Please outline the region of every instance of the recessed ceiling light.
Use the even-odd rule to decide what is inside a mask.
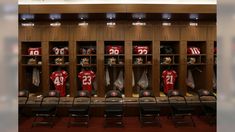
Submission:
[[[33,20],[34,19],[34,15],[32,14],[21,14],[21,16],[20,16],[22,20]]]
[[[199,15],[197,14],[190,14],[189,17],[190,20],[198,20],[199,19]]]
[[[142,19],[146,18],[146,14],[144,13],[133,13],[132,16],[133,19]]]
[[[171,14],[169,13],[163,13],[162,15],[162,19],[167,20],[171,19]]]
[[[50,14],[49,17],[51,20],[60,20],[61,18],[61,14]]]
[[[88,18],[88,14],[86,13],[80,13],[78,16],[79,19],[83,20]]]
[[[111,19],[109,20],[114,19],[116,18],[116,14],[114,13],[107,13],[106,15],[106,19]]]

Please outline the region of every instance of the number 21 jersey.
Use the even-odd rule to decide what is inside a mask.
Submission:
[[[95,77],[95,73],[93,71],[89,70],[85,70],[81,71],[79,74],[78,72],[78,77],[82,83],[82,89],[84,90],[88,90],[90,93],[92,90],[92,81],[93,81]]]
[[[66,71],[62,70],[58,71],[54,71],[50,76],[50,78],[53,82],[56,90],[60,92],[60,96],[64,96],[66,95],[65,88],[65,83],[68,76],[68,73]]]
[[[162,74],[162,76],[164,84],[164,93],[168,93],[169,90],[173,90],[174,88],[175,81],[177,77],[177,74],[175,70],[164,70]]]

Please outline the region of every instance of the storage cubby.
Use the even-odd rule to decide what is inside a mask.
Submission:
[[[39,41],[33,41],[29,42],[21,42],[20,60],[20,67],[22,71],[21,70],[20,78],[24,78],[24,81],[21,81],[21,87],[28,90],[32,93],[35,93],[42,92],[42,74],[41,76],[42,70],[42,51],[41,53],[42,43]]]
[[[140,90],[147,89],[152,89],[152,50],[152,41],[132,41],[132,68],[133,72],[132,89],[133,87],[132,93],[133,91],[133,96],[137,96]]]
[[[69,49],[68,51],[69,46],[68,41],[50,41],[49,44],[49,65],[52,66],[69,66]]]
[[[76,90],[81,90],[83,89],[83,85],[87,85],[88,83],[91,87],[89,88],[93,89],[91,91],[92,96],[97,94],[97,84],[96,77],[95,77],[97,64],[97,46],[96,41],[77,41],[76,44],[76,54],[77,58],[76,65],[76,82],[77,86]],[[80,81],[82,80],[78,78],[78,74],[83,71],[88,71],[88,75],[83,74],[85,75],[81,78],[84,80]],[[93,74],[94,72],[94,75]]]
[[[206,42],[204,41],[188,41],[187,44],[187,64],[190,65],[206,65]]]
[[[124,67],[125,63],[125,49],[124,45],[125,41],[104,41],[104,55],[105,75],[105,92],[109,91],[107,90],[115,89],[119,90],[123,93],[121,94],[125,94],[124,80],[125,71]],[[118,84],[121,84],[122,82],[122,85],[118,86]],[[120,79],[119,77],[120,74]],[[111,81],[108,81],[109,80]]]
[[[161,65],[179,65],[179,41],[160,41],[160,61]]]

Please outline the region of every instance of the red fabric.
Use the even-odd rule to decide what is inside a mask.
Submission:
[[[78,77],[82,83],[82,89],[84,90],[88,90],[90,93],[92,90],[92,82],[95,78],[95,73],[93,71],[89,70],[85,70],[81,71],[79,74],[78,72]]]
[[[149,52],[149,47],[147,46],[134,46],[133,50],[134,54],[148,54]]]
[[[68,76],[68,73],[66,71],[62,70],[60,71],[54,71],[50,76],[50,78],[53,82],[56,90],[60,92],[60,96],[64,96],[66,95],[65,90],[65,83]]]
[[[187,49],[188,54],[190,54],[199,55],[200,53],[200,48],[196,47],[191,47]]]
[[[123,46],[106,46],[106,53],[109,54],[123,54],[124,53],[123,50]]]
[[[28,48],[28,55],[41,55],[41,48],[40,47],[38,48]]]
[[[164,93],[168,93],[169,90],[173,90],[174,88],[175,81],[177,77],[177,75],[176,71],[172,70],[164,70],[162,74],[162,76],[164,84]]]

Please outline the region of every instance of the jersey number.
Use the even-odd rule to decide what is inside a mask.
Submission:
[[[138,49],[138,54],[147,54],[147,50],[145,49]]]
[[[91,85],[91,76],[83,76],[82,84],[85,85]]]
[[[167,75],[166,78],[166,83],[169,84],[173,84],[173,76],[171,75]]]
[[[54,84],[57,85],[63,85],[64,79],[64,77],[56,77],[54,81]]]
[[[39,55],[39,51],[35,50],[31,50],[33,51],[30,51],[30,55]]]
[[[115,49],[110,49],[109,52],[109,54],[119,54],[119,50]]]

